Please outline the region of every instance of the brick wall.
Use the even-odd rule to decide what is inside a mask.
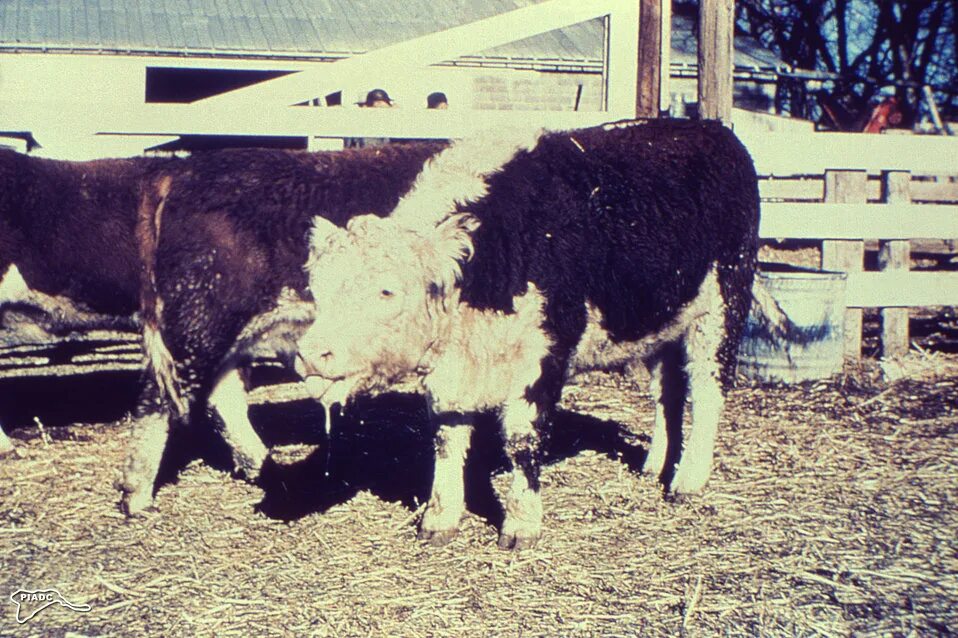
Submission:
[[[602,88],[600,75],[581,73],[547,73],[532,71],[505,71],[479,74],[472,78],[472,108],[487,110],[540,110],[563,111],[574,110],[578,89],[583,86],[578,106],[580,111],[597,111],[601,109]]]

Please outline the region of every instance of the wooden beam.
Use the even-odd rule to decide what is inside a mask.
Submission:
[[[606,107],[608,120],[634,118],[636,114],[636,92],[639,57],[639,39],[637,35],[640,8],[639,0],[621,0],[616,3],[613,11],[606,22],[608,29],[608,40],[606,84],[607,98]]]
[[[671,107],[670,73],[671,57],[671,38],[672,0],[665,0],[660,2],[661,10],[660,24],[661,23],[659,76],[660,112],[668,112]]]
[[[73,105],[70,112],[75,118],[85,120],[94,132],[117,135],[128,134],[174,135],[178,134],[347,137],[456,138],[487,128],[542,128],[561,130],[597,125],[609,121],[609,113],[582,111],[476,111],[465,109],[432,110],[409,108],[385,109],[357,109],[341,107],[281,107],[261,105],[238,109],[231,105],[145,104],[116,112],[98,109],[93,105]],[[4,124],[18,129],[40,131],[65,107],[61,104],[38,102],[21,102],[7,110],[12,116]]]
[[[763,176],[820,175],[826,170],[838,167],[878,174],[886,170],[907,170],[914,174],[945,175],[958,175],[958,138],[945,136],[881,135],[858,133],[819,132],[800,134],[773,133],[736,126],[736,133],[748,149],[754,160],[759,174]]]
[[[636,98],[636,117],[658,118],[661,99],[662,35],[662,0],[639,0],[640,9],[638,35],[638,64]]]
[[[733,90],[732,73],[733,69],[734,15],[734,0],[701,0],[699,7],[698,65],[698,105],[700,117],[704,119],[718,119],[729,125],[731,121]]]
[[[881,309],[882,325],[882,356],[886,358],[903,356],[908,352],[910,343],[909,334],[909,308],[892,308]],[[908,240],[881,241],[879,248],[878,260],[879,270],[883,272],[907,272],[910,268],[910,248]],[[886,207],[901,203],[910,203],[911,199],[910,191],[911,173],[903,171],[888,171],[883,174]]]
[[[890,271],[888,272],[857,272],[848,274],[847,283],[846,304],[852,308],[873,307],[881,308],[898,307],[951,306],[958,305],[958,273],[945,271],[931,272],[920,272]]]
[[[867,174],[863,171],[855,171],[838,170],[825,172],[825,201],[833,203],[860,203],[865,201]],[[822,248],[821,266],[823,270],[830,271],[852,273],[862,271],[864,266],[864,242],[848,240],[823,241]],[[861,357],[862,313],[860,308],[850,308],[845,311],[844,331],[845,339],[845,357],[856,360]],[[858,220],[859,225],[864,220]]]
[[[856,204],[786,202],[782,203],[763,203],[759,233],[762,238],[821,239],[877,239],[881,240],[944,239],[958,238],[958,206],[901,203],[879,204],[862,203]]]

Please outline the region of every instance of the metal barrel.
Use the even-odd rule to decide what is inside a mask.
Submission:
[[[791,383],[827,378],[842,371],[846,277],[845,273],[795,270],[757,273],[754,286],[764,286],[785,314],[798,329],[786,338],[771,333],[760,316],[761,310],[755,303],[747,322],[738,356],[738,369],[741,374],[754,381]]]

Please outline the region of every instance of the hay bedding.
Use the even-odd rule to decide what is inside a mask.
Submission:
[[[280,466],[267,473],[267,494],[218,470],[215,449],[208,462],[192,461],[157,496],[158,513],[127,523],[117,511],[114,488],[128,438],[127,427],[104,424],[21,429],[19,455],[0,464],[0,636],[248,636],[252,635],[379,636],[889,635],[903,636],[951,635],[958,627],[958,415],[958,359],[920,356],[896,371],[905,377],[889,386],[870,368],[829,384],[735,389],[722,425],[715,474],[704,496],[673,503],[665,499],[659,483],[636,473],[651,417],[648,395],[628,383],[605,377],[586,378],[570,388],[544,479],[545,533],[539,548],[519,553],[497,551],[488,491],[472,495],[475,508],[486,516],[468,515],[459,538],[440,550],[415,541],[417,507],[428,490],[429,443],[417,398],[396,396],[360,404],[335,438],[331,476],[324,479],[316,429],[291,427],[316,419],[303,403],[259,408],[255,420],[288,425],[274,444],[308,441],[279,448]],[[20,626],[6,597],[15,590],[55,587],[73,602],[93,605],[86,615],[53,606]]]

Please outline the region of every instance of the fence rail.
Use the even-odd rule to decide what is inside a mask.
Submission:
[[[847,273],[845,328],[845,356],[857,359],[861,354],[862,308],[880,308],[882,319],[882,356],[898,356],[909,349],[909,308],[933,306],[958,306],[958,272],[946,270],[913,271],[912,253],[919,245],[926,249],[932,241],[938,249],[954,253],[958,224],[958,139],[945,137],[820,133],[785,136],[770,134],[759,136],[745,132],[741,136],[752,154],[761,175],[762,218],[759,235],[764,239],[821,240],[821,269]],[[877,270],[865,270],[866,248],[877,248]]]

